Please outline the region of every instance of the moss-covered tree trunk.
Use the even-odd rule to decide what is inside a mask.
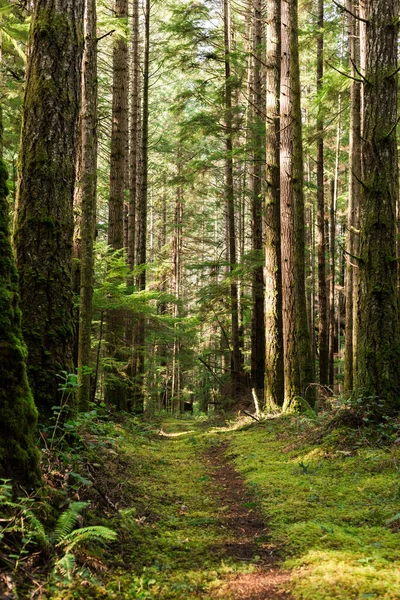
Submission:
[[[356,386],[367,397],[376,399],[376,411],[379,416],[398,412],[400,405],[400,333],[396,251],[396,206],[399,177],[396,129],[398,117],[398,60],[399,0],[365,0],[364,6],[366,22],[366,59],[364,89],[362,146],[362,181],[360,203],[360,241],[357,366]]]
[[[48,418],[56,401],[59,382],[58,375],[63,371],[71,372],[72,366],[73,329],[71,271],[72,262],[73,216],[72,204],[74,191],[77,126],[80,103],[81,63],[83,40],[82,24],[83,18],[83,0],[37,0],[31,24],[30,45],[24,102],[15,234],[15,243],[20,282],[23,333],[28,349],[28,375],[41,418]]]
[[[27,350],[23,341],[20,323],[21,315],[18,303],[18,278],[10,241],[9,215],[10,209],[7,200],[7,172],[3,161],[0,156],[0,383],[0,412],[1,416],[0,435],[0,477],[9,478],[23,485],[34,485],[40,481],[39,455],[36,445],[37,412],[27,378],[26,365]]]

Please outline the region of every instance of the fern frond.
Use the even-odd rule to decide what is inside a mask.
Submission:
[[[66,553],[61,559],[56,562],[54,570],[59,573],[69,581],[71,581],[75,567],[75,556],[70,553]]]
[[[29,522],[30,526],[29,534],[35,539],[43,546],[48,546],[49,542],[45,529],[42,523],[31,511],[26,511],[25,516],[26,520]]]
[[[77,522],[79,517],[82,510],[88,506],[88,502],[74,502],[59,516],[52,538],[56,545],[60,545],[68,534],[70,534]]]
[[[117,533],[109,528],[102,526],[88,526],[71,532],[65,536],[55,545],[60,546],[64,546],[67,554],[76,546],[88,542],[107,543],[105,542],[114,541],[117,537]]]

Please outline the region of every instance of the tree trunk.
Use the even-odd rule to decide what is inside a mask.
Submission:
[[[23,485],[36,485],[40,483],[39,454],[36,445],[37,412],[27,378],[26,363],[27,354],[21,331],[21,316],[18,304],[18,278],[10,240],[8,192],[7,183],[7,171],[0,153],[0,319],[0,408],[2,423],[0,430],[0,477],[9,478]],[[2,138],[0,134],[0,146]]]
[[[348,18],[349,42],[349,53],[351,60],[351,72],[352,78],[350,92],[350,129],[349,152],[349,166],[350,170],[349,181],[349,192],[347,226],[346,253],[346,284],[345,288],[346,298],[345,354],[344,361],[344,392],[349,394],[353,391],[354,381],[354,363],[355,347],[353,343],[355,325],[354,314],[356,302],[354,302],[355,280],[359,268],[354,257],[357,253],[357,216],[360,192],[361,168],[361,85],[356,68],[360,69],[360,29],[358,19],[349,14]],[[358,12],[358,0],[348,0],[348,10],[356,16]]]
[[[313,382],[313,367],[307,317],[305,289],[305,239],[302,141],[298,44],[297,0],[282,0],[282,30],[281,98],[280,102],[281,120],[280,169],[281,197],[282,286],[283,290],[283,325],[285,364],[285,408],[294,408],[296,397],[305,396],[313,405],[313,394],[309,384]]]
[[[282,320],[282,281],[281,258],[280,203],[280,160],[279,156],[280,134],[280,79],[281,57],[281,21],[280,0],[269,0],[267,8],[267,24],[266,39],[267,43],[266,92],[267,119],[266,126],[266,180],[267,178],[265,217],[266,224],[265,265],[265,333],[266,337],[265,390],[264,400],[267,407],[282,406],[284,401],[283,327]]]
[[[60,373],[72,371],[73,313],[71,276],[73,229],[73,213],[72,208],[74,191],[77,126],[80,103],[82,45],[83,0],[37,0],[32,21],[24,103],[20,158],[20,169],[15,230],[15,243],[20,282],[23,333],[28,347],[28,373],[35,399],[42,419],[48,419],[57,400]]]
[[[317,208],[318,230],[318,292],[319,314],[319,381],[322,386],[328,385],[329,343],[328,314],[327,282],[326,277],[326,268],[325,263],[326,259],[325,212],[324,177],[324,121],[322,111],[320,107],[317,119]],[[317,44],[317,96],[319,96],[322,88],[323,82],[324,38],[323,30],[324,26],[324,0],[318,0],[318,22],[319,32]]]
[[[253,91],[254,97],[253,104],[254,108],[253,117],[253,133],[251,142],[253,147],[253,164],[251,172],[252,214],[252,248],[255,260],[260,263],[263,249],[263,229],[262,224],[264,203],[262,193],[263,168],[265,163],[265,127],[264,123],[265,99],[262,65],[264,61],[264,45],[263,9],[262,0],[255,0],[253,12],[254,33],[253,38]],[[251,341],[251,371],[252,387],[256,389],[257,395],[260,401],[264,396],[265,334],[264,307],[264,291],[263,266],[261,264],[253,269],[252,278],[252,318]]]
[[[360,282],[358,306],[358,353],[356,387],[365,394],[366,402],[375,403],[375,410],[378,417],[399,412],[400,378],[399,361],[400,357],[399,304],[397,284],[396,237],[396,203],[398,196],[398,161],[396,128],[398,116],[398,84],[397,80],[398,58],[399,0],[365,0],[365,17],[368,22],[366,29],[366,58],[364,90],[362,145],[362,181],[360,201],[360,258],[359,262]]]
[[[108,244],[114,250],[121,250],[124,246],[124,204],[127,158],[126,154],[128,130],[128,54],[127,43],[125,39],[121,38],[116,41],[113,53],[113,80],[110,173],[109,215],[108,226]],[[120,374],[121,364],[126,361],[126,357],[121,349],[125,347],[125,310],[118,308],[108,310],[107,321],[107,331],[108,353],[109,357],[120,364],[111,367],[109,375],[106,379],[105,394],[105,401],[122,410],[127,410],[127,397],[128,391],[125,377]],[[128,16],[128,0],[116,0],[115,11],[116,18],[126,20]]]
[[[148,167],[148,139],[149,117],[149,72],[150,50],[150,17],[151,5],[150,0],[146,0],[144,34],[145,37],[143,75],[143,97],[141,143],[141,174],[138,205],[137,236],[137,266],[141,268],[138,278],[138,290],[143,292],[146,288],[147,235]],[[141,414],[144,410],[144,391],[143,387],[144,383],[145,361],[145,322],[143,317],[137,325],[135,340],[135,350],[137,353],[135,390],[133,411]]]
[[[81,410],[88,410],[91,396],[91,374],[89,369],[90,361],[92,308],[93,288],[93,250],[96,222],[97,161],[97,52],[96,29],[96,0],[85,0],[84,32],[85,38],[85,47],[82,68],[81,152],[82,156],[80,179],[78,186],[80,194],[81,216],[81,264],[78,353],[78,404]]]
[[[232,77],[230,57],[231,49],[231,31],[230,0],[224,0],[224,38],[225,60],[225,148],[226,152],[225,161],[225,196],[227,211],[227,221],[229,245],[229,268],[232,279],[230,286],[231,316],[231,340],[232,348],[231,352],[232,384],[232,392],[234,396],[238,394],[240,390],[241,358],[239,336],[238,294],[237,285],[233,277],[233,273],[236,265],[236,244],[235,221],[234,191],[233,172],[233,160],[232,156],[233,150],[232,105]]]

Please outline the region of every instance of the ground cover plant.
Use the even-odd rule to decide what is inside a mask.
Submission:
[[[375,598],[391,600],[399,597],[400,449],[397,444],[376,449],[349,429],[321,434],[321,421],[300,416],[270,418],[258,423],[248,418],[224,422],[191,417],[154,419],[149,424],[129,416],[104,419],[106,414],[88,417],[80,429],[79,452],[68,451],[65,445],[51,461],[48,451],[43,452],[48,462],[48,502],[26,498],[13,509],[4,484],[2,502],[1,590],[9,598],[43,598],[55,600],[82,598],[172,598],[291,598],[321,600]],[[14,515],[13,532],[7,530]],[[73,549],[67,545],[77,539]]]

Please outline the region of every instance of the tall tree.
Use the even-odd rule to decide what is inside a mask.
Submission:
[[[126,176],[127,158],[128,123],[128,53],[127,42],[124,36],[120,36],[115,43],[113,51],[113,77],[112,110],[111,152],[110,163],[110,185],[109,204],[108,243],[113,250],[121,250],[124,246],[124,207]],[[121,350],[124,346],[125,336],[125,310],[117,308],[108,311],[107,326],[108,351],[112,361],[122,362],[125,358]],[[114,365],[107,380],[105,397],[108,402],[121,409],[127,409],[127,392],[126,377],[121,376],[118,366]],[[115,17],[126,23],[128,16],[128,0],[116,0],[115,7]]]
[[[10,478],[21,484],[28,485],[36,484],[40,481],[39,455],[36,445],[37,412],[27,377],[26,362],[27,353],[21,330],[21,314],[18,304],[18,278],[10,240],[9,213],[7,178],[7,171],[0,152],[0,341],[0,410],[2,417],[0,431],[0,476]],[[0,148],[2,139],[0,128]]]
[[[233,395],[239,393],[241,370],[241,358],[239,334],[239,313],[237,284],[233,275],[236,263],[236,236],[233,167],[233,101],[231,57],[231,13],[230,0],[224,0],[224,49],[225,71],[225,198],[227,214],[227,229],[229,268],[232,279],[230,285],[231,323],[231,362]]]
[[[97,158],[97,77],[96,0],[85,0],[84,27],[85,44],[82,68],[82,93],[81,124],[81,161],[78,185],[80,198],[81,214],[81,224],[80,228],[81,238],[80,298],[79,315],[78,364],[78,402],[81,409],[87,410],[89,406],[91,376],[88,368],[90,364],[91,332],[93,285],[93,250],[96,221]]]
[[[143,292],[146,288],[147,235],[148,171],[149,135],[149,93],[150,61],[150,30],[151,4],[150,0],[146,0],[145,4],[144,25],[143,79],[142,91],[143,96],[141,122],[140,174],[140,185],[138,190],[137,223],[137,264],[140,269],[137,284],[139,290]],[[144,392],[143,388],[145,365],[145,322],[143,317],[137,324],[135,338],[135,349],[137,353],[135,390],[134,399],[134,412],[141,413],[144,409]]]
[[[266,41],[267,45],[266,68],[266,176],[267,183],[265,204],[266,237],[265,252],[265,320],[266,350],[265,373],[265,391],[264,398],[267,406],[274,405],[282,406],[284,399],[284,372],[283,349],[282,308],[282,285],[280,231],[280,156],[279,152],[280,140],[280,91],[281,39],[281,0],[268,0],[267,9]]]
[[[253,153],[253,163],[251,173],[252,214],[252,248],[255,258],[259,263],[263,250],[263,211],[264,203],[262,194],[264,189],[262,183],[265,167],[265,88],[263,80],[263,70],[265,41],[263,21],[264,17],[262,0],[255,0],[253,4],[253,79],[252,83],[253,93],[253,133],[252,137]],[[254,268],[252,279],[252,325],[251,338],[252,342],[251,367],[252,384],[260,398],[264,396],[265,334],[264,305],[264,291],[263,268],[261,263]]]
[[[282,47],[280,112],[281,116],[280,172],[281,206],[282,272],[283,302],[283,326],[285,362],[285,405],[288,409],[296,401],[296,397],[305,396],[312,402],[309,385],[313,380],[313,371],[306,306],[305,285],[305,237],[302,142],[301,105],[298,35],[298,9],[297,0],[283,0],[281,16]]]
[[[349,163],[349,182],[346,251],[347,270],[346,275],[346,311],[344,373],[344,390],[347,394],[352,392],[354,383],[354,361],[355,349],[354,342],[356,323],[354,316],[356,306],[355,285],[358,269],[355,257],[357,253],[357,217],[360,192],[361,170],[361,82],[357,70],[360,71],[360,26],[358,18],[358,0],[348,0],[348,24],[349,54],[351,61],[350,118]]]
[[[263,4],[262,0],[255,0],[253,7],[253,47],[252,51],[253,57],[253,133],[252,137],[253,153],[253,164],[251,172],[252,214],[252,247],[257,263],[260,259],[263,249],[263,228],[262,224],[264,203],[262,194],[263,190],[262,182],[265,168],[265,88],[263,80],[263,68],[265,49]],[[264,397],[265,333],[264,308],[264,285],[263,268],[261,264],[255,267],[253,272],[252,291],[253,309],[251,323],[251,374],[252,384],[260,397]]]
[[[37,0],[31,24],[30,47],[27,70],[20,157],[20,173],[17,197],[17,211],[14,237],[20,281],[23,334],[28,347],[28,373],[36,403],[43,418],[48,417],[55,402],[58,389],[58,375],[63,371],[71,372],[73,331],[71,272],[72,258],[73,216],[72,205],[75,176],[76,136],[80,103],[81,65],[83,38],[83,0]]]
[[[399,0],[365,0],[364,5],[366,25],[366,61],[364,82],[362,148],[362,181],[360,201],[360,256],[359,265],[360,281],[358,307],[358,335],[356,388],[362,390],[366,398],[376,397],[384,405],[375,407],[378,415],[398,412],[400,393],[400,336],[399,303],[397,283],[396,238],[396,205],[399,189],[399,178],[396,128],[398,121],[398,62]]]
[[[328,384],[328,366],[329,344],[328,313],[327,285],[326,276],[326,247],[325,214],[324,173],[324,122],[322,108],[323,107],[319,106],[317,120],[317,209],[318,231],[318,293],[319,315],[319,381],[322,386]],[[317,43],[317,96],[319,96],[323,86],[324,64],[324,0],[318,0],[318,25],[319,31]]]

